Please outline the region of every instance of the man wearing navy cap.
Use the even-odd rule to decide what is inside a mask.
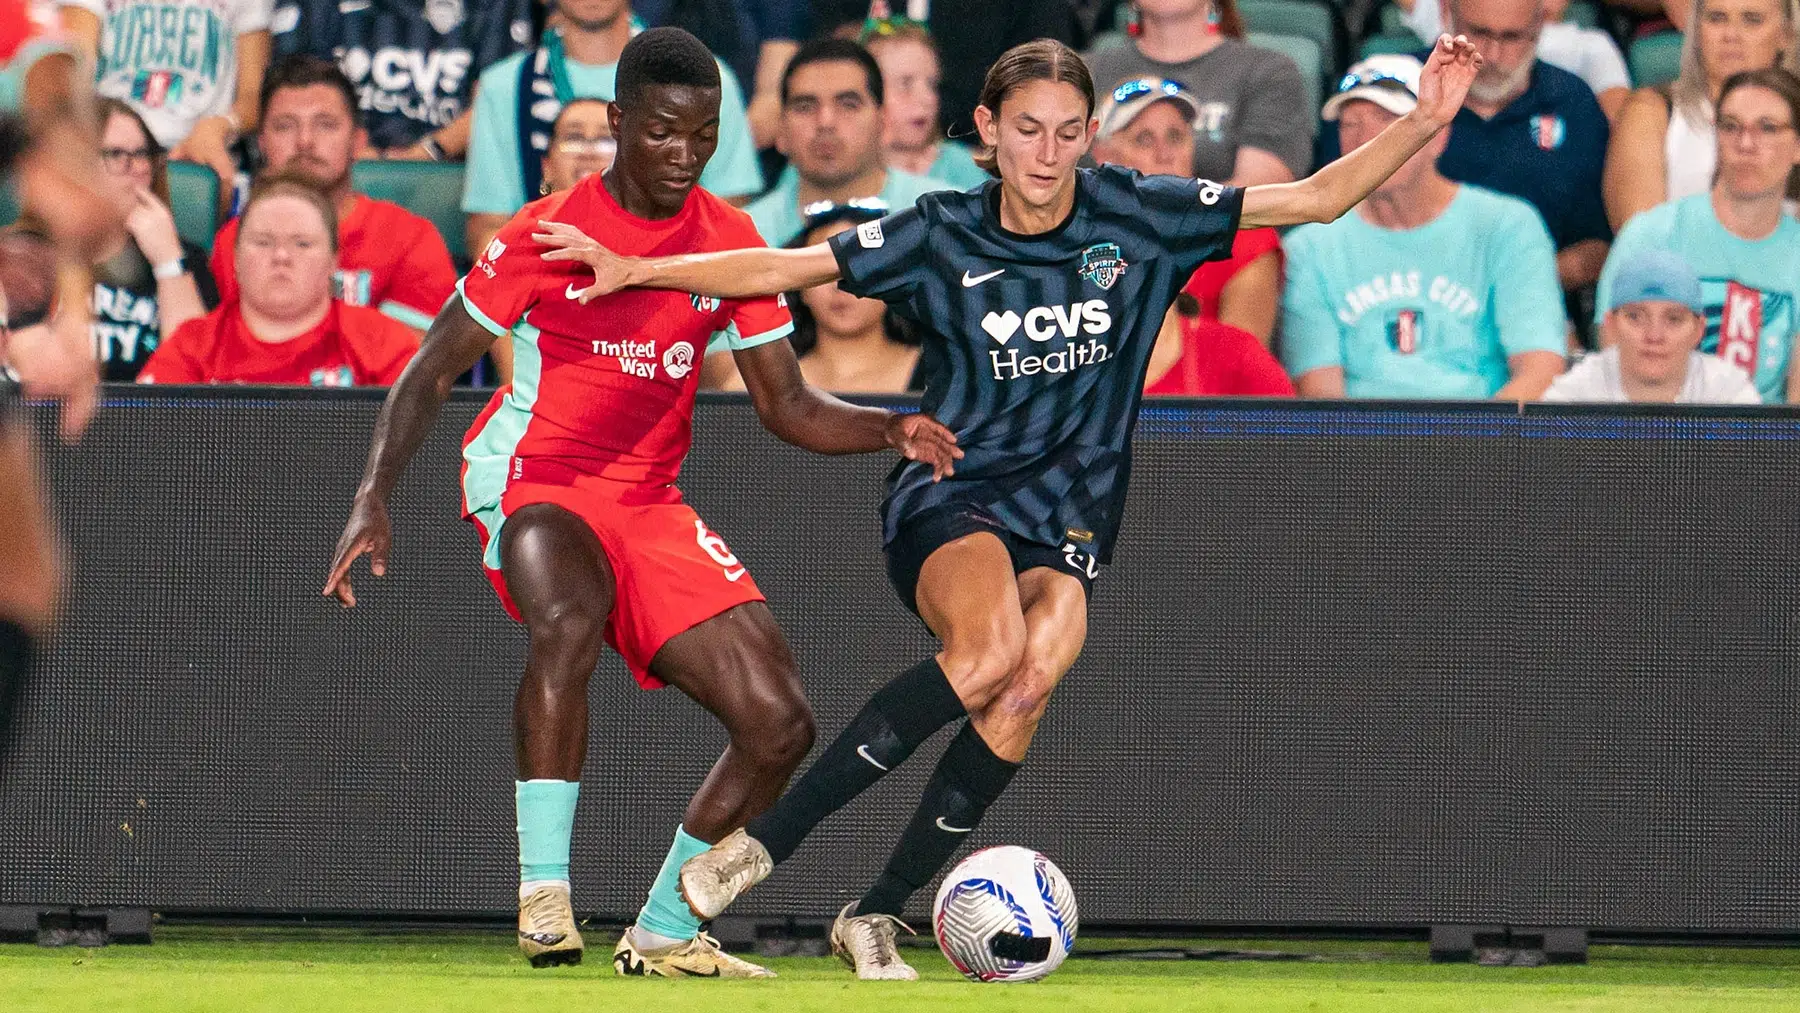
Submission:
[[[1700,283],[1693,269],[1674,253],[1659,250],[1642,253],[1619,265],[1613,281],[1613,307],[1602,320],[1603,352],[1590,355],[1552,383],[1542,399],[1550,402],[1761,404],[1761,399],[1747,374],[1737,366],[1697,350],[1705,331],[1704,304]]]

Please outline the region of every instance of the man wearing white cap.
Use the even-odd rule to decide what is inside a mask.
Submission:
[[[1146,77],[1125,81],[1102,96],[1098,112],[1099,126],[1093,149],[1095,160],[1127,166],[1146,174],[1164,174],[1188,177],[1194,176],[1194,125],[1200,114],[1200,107],[1192,92],[1173,80]]]
[[[1632,256],[1618,266],[1612,282],[1613,307],[1602,319],[1604,351],[1588,356],[1550,385],[1542,400],[1550,402],[1756,404],[1763,402],[1745,370],[1716,356],[1698,352],[1706,328],[1705,307],[1700,279],[1684,259],[1669,251],[1653,250]]]
[[[1284,310],[1283,357],[1302,397],[1345,397],[1532,400],[1538,398],[1563,368],[1568,329],[1550,236],[1536,210],[1522,200],[1446,179],[1435,166],[1448,141],[1448,132],[1439,135],[1352,212],[1332,224],[1300,226],[1287,237],[1288,271]],[[1337,123],[1343,151],[1356,149],[1416,106],[1421,64],[1411,56],[1376,56],[1353,66],[1323,110],[1326,121]]]

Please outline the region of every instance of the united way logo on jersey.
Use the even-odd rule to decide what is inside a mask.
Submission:
[[[1533,117],[1529,121],[1533,139],[1540,149],[1547,152],[1558,150],[1566,142],[1567,122],[1560,116],[1546,114]]]
[[[692,306],[696,311],[705,315],[710,315],[718,311],[721,305],[721,301],[714,297],[691,294],[690,299]]]
[[[683,341],[671,346],[665,353],[662,360],[665,372],[670,378],[680,380],[692,370],[695,351],[693,344]]]
[[[1107,242],[1094,245],[1083,251],[1079,274],[1103,290],[1110,290],[1122,275],[1128,265],[1122,258],[1120,247],[1114,243]]]

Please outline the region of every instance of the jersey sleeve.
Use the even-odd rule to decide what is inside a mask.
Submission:
[[[409,327],[422,331],[428,329],[436,315],[451,295],[456,283],[455,269],[443,239],[427,221],[413,218],[411,234],[404,237],[405,252],[379,309],[383,313]]]
[[[538,247],[530,237],[535,228],[540,207],[533,204],[515,215],[497,234],[456,287],[465,308],[474,319],[496,336],[506,335],[536,301],[538,284],[543,270]]]
[[[923,213],[915,207],[840,233],[828,241],[840,271],[840,287],[852,295],[899,303],[909,298],[927,274],[927,259],[924,255],[928,229]]]
[[[740,301],[735,304],[725,330],[715,334],[708,350],[716,350],[722,346],[733,351],[741,351],[788,337],[794,329],[785,295],[778,295]]]
[[[271,29],[274,0],[240,0],[236,7],[232,23],[234,29],[239,35]]]
[[[1177,272],[1185,280],[1201,263],[1228,258],[1231,254],[1242,210],[1243,189],[1202,179],[1168,176],[1133,176],[1133,182],[1144,219],[1151,225],[1153,232],[1177,258]]]
[[[165,336],[148,358],[136,378],[138,383],[193,384],[209,382],[210,378],[201,359],[200,346],[207,344],[211,329],[217,326],[217,313],[212,313],[185,322],[171,334]]]

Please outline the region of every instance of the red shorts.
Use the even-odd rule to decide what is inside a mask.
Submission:
[[[664,644],[677,635],[736,606],[766,599],[737,557],[671,489],[666,502],[621,503],[619,493],[630,489],[598,479],[571,485],[508,483],[496,508],[472,509],[465,514],[476,526],[482,542],[484,569],[505,608],[516,621],[521,618],[501,573],[498,540],[504,519],[526,505],[548,503],[563,507],[582,519],[597,536],[611,565],[616,585],[615,602],[605,630],[606,641],[622,656],[639,685],[650,690],[665,685],[649,673],[651,661]]]

